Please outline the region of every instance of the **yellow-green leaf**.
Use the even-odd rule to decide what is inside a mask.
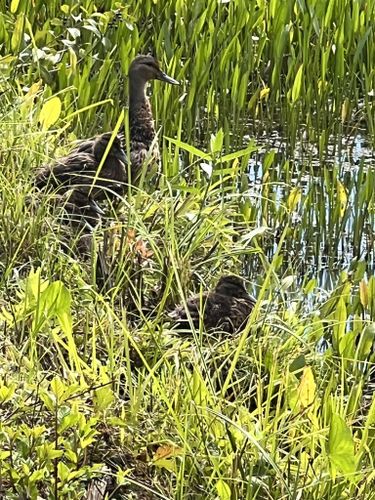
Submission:
[[[299,401],[302,407],[305,408],[311,405],[314,401],[316,393],[316,385],[313,373],[311,367],[307,366],[303,369],[303,373],[298,389],[298,395]]]
[[[21,43],[23,39],[24,33],[24,19],[25,19],[23,14],[19,14],[16,21],[13,26],[11,42],[11,48],[13,53],[18,53],[20,49]]]
[[[11,3],[10,7],[10,11],[12,14],[16,13],[19,5],[19,1],[21,0],[12,0]]]
[[[177,471],[176,464],[175,460],[171,459],[160,459],[160,460],[153,462],[153,465],[160,468],[164,468],[168,470],[169,472],[176,473]]]
[[[221,479],[216,483],[216,489],[220,500],[230,500],[231,498],[231,491],[229,486],[226,482]]]
[[[364,281],[366,280],[361,280],[361,282],[359,284],[359,288],[360,300],[361,304],[365,307],[367,307],[368,303],[368,290],[367,283]]]
[[[356,470],[356,458],[354,452],[354,441],[350,430],[346,423],[341,416],[337,414],[333,414],[331,420],[329,436],[329,455],[331,462],[341,473],[349,475],[349,479],[354,479],[353,475]]]
[[[338,198],[340,205],[340,217],[343,217],[347,204],[347,195],[346,190],[343,184],[338,180],[337,181],[337,190]]]
[[[301,91],[302,82],[303,68],[303,64],[301,64],[298,70],[293,84],[292,91],[292,102],[295,103],[298,99],[300,95]]]
[[[41,88],[42,84],[43,83],[41,79],[40,80],[32,84],[27,92],[24,97],[25,101],[28,98],[33,97],[38,93]]]
[[[106,385],[105,385],[95,390],[95,394],[94,399],[95,406],[98,411],[102,411],[107,409],[112,403],[114,400],[114,395],[112,390],[110,386]]]
[[[294,187],[291,191],[288,197],[287,202],[287,206],[289,211],[294,211],[301,199],[301,189],[297,187]]]
[[[42,108],[39,116],[39,120],[41,123],[43,130],[47,130],[59,119],[61,112],[61,100],[56,96],[49,100],[44,104]]]
[[[358,359],[365,359],[370,353],[375,342],[375,323],[370,323],[372,324],[367,325],[361,333],[359,340],[357,349],[358,353]]]

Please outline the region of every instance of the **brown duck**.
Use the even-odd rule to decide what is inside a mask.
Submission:
[[[215,288],[208,292],[193,297],[187,300],[186,308],[182,305],[177,306],[169,316],[176,322],[178,329],[191,330],[189,315],[195,328],[198,329],[201,320],[206,331],[215,329],[230,333],[234,333],[244,326],[256,302],[254,298],[248,294],[242,279],[233,275],[229,275],[221,277]]]
[[[107,155],[106,151],[112,136],[111,132],[96,136],[91,146],[91,151],[75,150],[68,155],[59,159],[53,164],[42,167],[37,174],[35,184],[40,189],[47,187],[55,189],[59,194],[73,188],[78,193],[71,197],[70,202],[74,203],[73,198],[80,199],[81,203],[86,203],[90,200],[101,200],[114,197],[116,193],[122,192],[123,184],[126,180],[126,158],[120,136],[115,136]],[[102,161],[102,166],[99,172],[98,170]]]
[[[146,92],[148,82],[156,79],[174,85],[179,85],[179,82],[162,71],[158,62],[152,55],[139,55],[132,62],[129,69],[129,114],[130,136],[130,160],[132,176],[132,184],[140,174],[145,160],[148,159],[152,162],[159,160],[159,148],[157,142],[152,111],[149,99]],[[75,151],[92,153],[96,138],[94,137],[79,144]]]
[[[76,188],[83,194],[89,195],[90,199],[99,201],[108,198],[114,198],[118,194],[123,192],[124,184],[128,181],[127,160],[124,150],[121,136],[116,136],[102,166],[94,187],[92,184],[95,177],[103,155],[113,134],[109,132],[83,141],[68,155],[59,159],[53,164],[41,168],[36,177],[36,185],[40,188],[47,186],[64,190],[67,186]],[[146,93],[147,83],[151,80],[159,80],[178,86],[178,82],[163,72],[155,58],[150,55],[137,56],[130,65],[129,74],[129,108],[130,130],[130,160],[132,176],[132,181],[138,177],[146,158],[159,160],[159,148],[155,138],[155,130],[150,103]]]

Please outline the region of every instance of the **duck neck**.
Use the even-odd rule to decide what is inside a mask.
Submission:
[[[147,82],[136,78],[130,78],[129,87],[129,112],[130,136],[132,143],[137,142],[144,143],[147,148],[150,147],[155,135],[154,123],[150,103],[146,93]]]

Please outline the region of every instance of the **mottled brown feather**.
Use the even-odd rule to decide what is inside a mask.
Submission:
[[[39,189],[47,187],[56,189],[60,192],[64,192],[67,189],[76,188],[82,195],[84,194],[94,200],[101,200],[114,197],[116,193],[122,193],[126,179],[126,168],[125,164],[126,158],[122,148],[121,139],[116,136],[105,160],[93,187],[93,181],[95,177],[103,155],[111,137],[111,133],[106,133],[96,137],[94,140],[86,141],[80,145],[68,155],[57,160],[54,164],[41,167],[36,176],[35,184]]]
[[[244,326],[255,304],[255,299],[248,294],[241,279],[235,276],[229,275],[221,278],[215,288],[208,292],[193,297],[187,300],[186,309],[182,304],[176,307],[170,316],[176,323],[177,329],[190,330],[189,315],[195,328],[199,328],[201,320],[206,331],[214,329],[220,330],[229,333],[234,333]]]

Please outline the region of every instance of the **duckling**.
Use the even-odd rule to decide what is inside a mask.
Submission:
[[[215,288],[212,290],[188,299],[186,304],[187,311],[183,305],[179,305],[168,315],[177,323],[177,328],[187,330],[191,329],[189,321],[189,315],[195,328],[199,328],[200,318],[206,331],[214,329],[218,329],[227,333],[234,333],[244,326],[256,302],[254,298],[248,294],[242,279],[234,275],[228,275],[220,278]]]
[[[158,62],[152,55],[139,55],[132,62],[129,69],[129,115],[130,137],[130,158],[132,182],[136,181],[141,172],[144,161],[149,158],[151,162],[158,162],[160,157],[158,144],[155,138],[156,136],[152,111],[149,99],[146,93],[147,85],[149,81],[157,79],[173,85],[179,85],[178,81],[169,76],[161,70]],[[75,151],[91,153],[95,142],[95,137],[93,137],[79,144]]]
[[[57,160],[54,164],[41,167],[36,176],[35,185],[40,189],[47,187],[54,188],[61,192],[67,189],[73,188],[77,191],[93,200],[102,200],[108,197],[113,198],[118,192],[122,192],[124,183],[126,180],[126,158],[121,141],[121,137],[116,136],[100,170],[98,177],[93,186],[93,180],[97,174],[97,170],[111,138],[111,133],[105,133],[96,137],[92,145],[92,152],[75,150],[68,155]]]

